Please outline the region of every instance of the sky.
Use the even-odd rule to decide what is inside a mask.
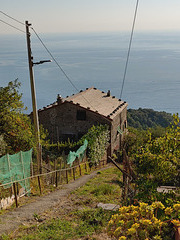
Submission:
[[[135,10],[136,0],[30,0],[7,0],[5,1],[1,1],[1,11],[17,19],[22,22],[29,21],[38,33],[53,33],[76,32],[87,32],[120,31],[128,31],[131,29],[134,12]],[[176,31],[180,30],[180,0],[139,0],[139,5],[136,26],[136,31]],[[0,22],[0,34],[7,34],[16,33],[18,31]],[[0,12],[0,19],[9,23],[23,30],[24,30],[24,26],[17,23],[9,19]]]

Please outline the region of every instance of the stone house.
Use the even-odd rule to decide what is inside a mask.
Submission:
[[[63,141],[69,139],[77,140],[87,132],[93,125],[103,124],[107,124],[109,126],[110,134],[110,145],[109,149],[108,154],[112,154],[114,150],[120,149],[121,145],[127,125],[127,103],[110,95],[110,90],[106,93],[92,87],[78,93],[74,95],[63,98],[59,95],[56,102],[42,109],[38,110],[39,121],[43,126],[44,128],[48,130],[51,142]]]

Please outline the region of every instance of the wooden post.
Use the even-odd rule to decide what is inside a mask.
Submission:
[[[68,180],[68,170],[66,168],[66,177],[67,185],[69,181]]]
[[[40,196],[42,192],[41,189],[40,176],[38,176],[38,183],[40,194]]]
[[[60,183],[62,183],[62,174],[61,169],[62,171],[62,158],[60,158],[60,165],[59,178]]]
[[[56,159],[54,161],[54,171],[56,171]],[[54,174],[54,183],[56,183],[56,172]]]
[[[13,188],[15,197],[16,209],[18,207],[17,194],[16,190],[16,186],[14,182],[13,184]]]
[[[19,192],[19,188],[18,183],[17,181],[16,186],[17,192],[16,190],[18,196]]]
[[[85,170],[87,173],[87,166],[85,161]]]
[[[73,178],[75,182],[75,167],[73,167]]]
[[[32,25],[28,23],[28,21],[25,22],[26,30],[27,48],[28,52],[29,70],[30,77],[31,93],[32,98],[33,114],[33,118],[35,130],[35,135],[37,143],[37,147],[36,145],[37,151],[37,157],[38,173],[41,173],[42,169],[41,170],[42,164],[42,157],[40,141],[40,137],[39,124],[37,107],[36,98],[35,83],[34,79],[33,66],[33,60],[31,48],[30,34],[29,30],[29,26],[31,26]]]
[[[55,175],[55,176],[56,182],[55,180],[56,184],[56,187],[58,187],[58,172],[56,170]]]
[[[81,167],[79,163],[79,169],[80,177],[82,175],[81,171]]]

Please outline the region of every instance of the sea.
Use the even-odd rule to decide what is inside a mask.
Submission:
[[[130,36],[130,32],[73,33],[39,34],[41,42],[32,31],[31,38],[31,47],[34,63],[44,60],[53,60],[49,52],[51,53],[57,62],[53,61],[38,65],[34,65],[33,69],[36,89],[37,105],[39,109],[56,101],[57,93],[64,97],[69,96],[85,89],[93,86],[103,91],[111,90],[111,95],[120,98],[124,73],[128,50]],[[164,111],[170,113],[180,113],[180,32],[134,32],[125,81],[121,98],[128,103],[128,108],[138,109],[139,108],[150,108],[159,111]],[[0,35],[0,86],[4,87],[11,81],[18,79],[21,84],[19,91],[22,95],[22,100],[28,109],[25,113],[29,113],[32,111],[30,83],[27,53],[26,38],[25,34],[21,33],[17,35]],[[46,48],[43,46],[42,42],[45,44]]]

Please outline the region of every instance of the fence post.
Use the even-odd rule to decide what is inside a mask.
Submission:
[[[56,171],[56,162],[57,162],[55,158],[54,163],[54,171]],[[54,175],[54,181],[52,182],[56,183],[56,172],[52,175]]]
[[[38,184],[40,192],[40,196],[42,192],[41,189],[40,176],[38,176]]]
[[[87,166],[85,161],[85,170],[87,173]]]
[[[57,169],[55,173],[56,181],[56,187],[58,187],[58,174]]]
[[[68,170],[66,168],[66,179],[68,185]]]
[[[73,167],[73,178],[75,182],[75,167]]]
[[[13,188],[15,197],[16,209],[18,207],[17,194],[16,190],[16,186],[14,182],[13,184]]]
[[[81,171],[81,167],[79,163],[79,169],[80,177],[82,175]]]

